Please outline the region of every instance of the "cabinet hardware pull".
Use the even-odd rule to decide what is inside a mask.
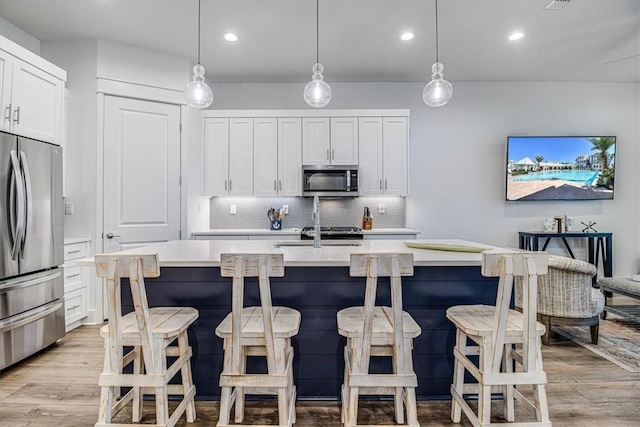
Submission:
[[[332,160],[335,159],[335,151],[333,148],[331,151],[331,158]]]
[[[20,107],[17,107],[14,111],[14,121],[16,124],[20,124]]]
[[[387,190],[387,179],[385,179],[384,182],[384,189]]]
[[[383,188],[383,181],[384,180],[380,179],[380,182],[379,187],[381,191]]]
[[[230,178],[229,183],[229,191],[232,191],[232,181]]]
[[[273,181],[274,187],[274,191],[277,191],[277,180],[275,180]]]
[[[78,305],[77,305],[70,307],[67,308],[67,311],[70,311],[80,307],[79,303]]]
[[[66,276],[67,279],[70,279],[74,277],[80,276],[80,273],[75,273],[77,274],[74,274]]]
[[[329,149],[327,149],[326,152],[326,159],[329,160],[330,158]]]
[[[224,188],[226,192],[227,190],[227,180],[225,180],[224,183]]]
[[[11,104],[10,104],[6,107],[5,108],[5,117],[4,115],[5,120],[10,121],[11,117]]]
[[[279,191],[282,191],[282,185],[281,180],[278,180],[278,187]]]
[[[69,251],[68,254],[73,254],[81,252],[81,250],[72,250],[74,251]]]

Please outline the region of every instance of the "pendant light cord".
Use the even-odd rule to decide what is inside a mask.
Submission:
[[[197,56],[197,61],[199,65],[200,63],[200,42],[201,34],[200,36],[201,28],[200,30],[201,22],[201,0],[198,0],[198,36],[197,49],[198,47]]]
[[[319,63],[319,0],[316,0],[316,63]]]
[[[435,20],[436,40],[436,63],[439,62],[439,58],[438,39],[438,0],[435,0]]]

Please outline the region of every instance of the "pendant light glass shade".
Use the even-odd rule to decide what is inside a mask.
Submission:
[[[193,67],[193,81],[186,86],[184,93],[188,105],[195,108],[206,108],[212,104],[213,100],[213,93],[210,87],[206,84],[204,76],[205,69],[202,65],[198,64]]]
[[[209,107],[213,101],[213,93],[210,87],[206,84],[204,75],[205,73],[205,69],[200,62],[200,44],[201,0],[198,0],[198,41],[197,64],[193,68],[193,74],[192,81],[185,86],[184,94],[187,104],[192,107],[201,109]]]
[[[450,82],[444,79],[443,72],[444,66],[439,61],[438,36],[438,0],[435,0],[435,30],[436,52],[436,61],[432,67],[432,72],[431,81],[423,88],[423,99],[426,104],[431,107],[438,107],[447,104],[452,97],[453,93],[453,88]]]
[[[332,93],[330,86],[324,81],[323,70],[323,65],[319,63],[319,0],[316,0],[316,63],[313,65],[312,70],[313,74],[312,79],[304,88],[303,95],[305,102],[310,106],[316,108],[320,108],[325,106],[331,101]]]
[[[330,86],[324,81],[323,70],[322,64],[316,63],[312,68],[313,73],[312,80],[305,86],[303,95],[306,102],[309,106],[319,108],[326,106],[330,102],[332,94]]]
[[[453,88],[450,82],[444,80],[442,70],[443,72],[444,67],[441,63],[437,62],[432,67],[432,80],[424,87],[423,94],[423,100],[428,106],[435,107],[442,106],[449,102],[453,94]]]

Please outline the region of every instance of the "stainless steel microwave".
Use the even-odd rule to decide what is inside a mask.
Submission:
[[[311,166],[303,166],[303,178],[302,195],[307,197],[316,195],[326,197],[353,197],[358,196],[358,171],[357,166],[342,166],[315,165]]]

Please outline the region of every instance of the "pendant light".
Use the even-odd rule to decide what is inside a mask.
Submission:
[[[323,66],[319,62],[319,0],[316,0],[316,63],[313,65],[312,70],[313,74],[312,81],[305,86],[303,94],[304,99],[309,106],[319,108],[326,106],[330,102],[332,94],[330,86],[324,81],[323,70]]]
[[[206,84],[204,75],[205,73],[205,68],[200,63],[200,42],[201,0],[198,0],[198,44],[197,63],[193,68],[193,80],[186,87],[184,91],[185,98],[189,106],[196,108],[206,108],[212,104],[213,98],[213,93],[210,87]]]
[[[438,51],[438,0],[435,0],[435,19],[436,41],[436,61],[432,67],[432,80],[424,87],[423,94],[423,100],[428,106],[437,107],[447,104],[453,95],[453,88],[450,82],[446,81],[443,76],[444,65],[439,62]]]

